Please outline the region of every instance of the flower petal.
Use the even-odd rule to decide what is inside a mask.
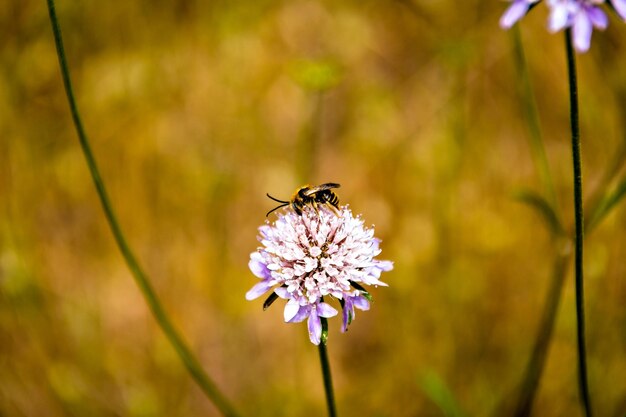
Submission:
[[[322,317],[329,318],[334,316],[338,314],[338,311],[327,303],[322,302],[317,304],[317,314]]]
[[[351,323],[353,316],[354,313],[351,302],[349,301],[350,297],[346,297],[346,301],[345,301],[342,313],[342,325],[341,332],[345,333],[347,330],[349,324]]]
[[[320,344],[322,330],[321,321],[317,314],[315,309],[312,309],[308,321],[308,329],[310,340],[313,344],[318,345]]]
[[[379,261],[377,265],[378,268],[382,271],[392,271],[394,266],[392,261]]]
[[[291,294],[286,287],[279,287],[274,290],[274,291],[280,298],[285,299],[289,299],[291,298]]]
[[[589,7],[586,11],[588,17],[592,23],[594,27],[604,30],[608,25],[608,18],[604,11],[598,7]]]
[[[568,26],[570,15],[569,11],[565,3],[559,2],[552,6],[549,18],[548,25],[548,30],[554,33]]]
[[[369,302],[364,296],[353,297],[353,305],[357,308],[363,311],[367,311],[370,307],[370,303]]]
[[[290,299],[286,304],[284,310],[284,318],[285,322],[291,322],[298,314],[300,310],[300,306],[296,299]]]
[[[524,17],[528,10],[530,5],[526,0],[515,0],[511,5],[505,12],[502,16],[499,22],[501,28],[508,29],[514,25],[517,21]]]
[[[290,321],[292,323],[298,323],[304,321],[309,315],[311,310],[311,306],[301,306],[298,312]]]
[[[265,280],[260,282],[255,285],[247,292],[245,296],[246,300],[251,300],[255,299],[259,297],[268,291],[272,286],[268,280]]]
[[[621,18],[625,21],[626,21],[626,0],[611,0],[611,4]]]
[[[260,253],[258,252],[253,252],[250,256],[250,260],[248,264],[249,268],[256,277],[260,278],[270,278],[271,276],[270,272],[267,267]]]
[[[579,52],[585,52],[589,49],[591,40],[592,32],[593,28],[591,20],[586,13],[582,11],[576,14],[575,19],[573,26],[573,34],[572,32],[574,47]]]

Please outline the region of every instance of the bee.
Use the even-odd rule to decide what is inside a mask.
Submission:
[[[319,206],[324,206],[328,208],[337,215],[339,215],[338,207],[339,199],[335,192],[331,190],[340,187],[340,184],[334,183],[327,183],[316,186],[305,185],[297,189],[289,201],[284,201],[267,194],[269,198],[281,204],[268,212],[266,216],[278,209],[290,205],[298,215],[302,215],[302,211],[307,205],[311,206],[317,211]]]

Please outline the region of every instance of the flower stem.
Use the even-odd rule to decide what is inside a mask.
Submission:
[[[100,174],[87,136],[84,130],[74,95],[68,67],[66,60],[60,26],[56,14],[54,0],[47,0],[49,14],[62,76],[71,113],[81,146],[84,155],[107,220],[119,248],[154,317],[170,342],[189,373],[205,394],[221,412],[224,416],[233,417],[238,415],[202,368],[200,364],[173,325],[163,308],[153,288],[128,245],[117,220]]]
[[[324,384],[327,402],[328,412],[329,417],[335,417],[337,416],[335,404],[331,373],[326,344],[326,339],[323,337],[319,345],[318,344],[321,365],[322,369]],[[327,328],[327,318],[320,318],[322,323],[323,331]]]
[[[575,239],[575,278],[576,300],[577,332],[579,386],[582,405],[586,416],[591,417],[592,413],[589,394],[587,374],[584,317],[584,292],[583,269],[583,250],[584,222],[582,196],[582,172],[578,101],[577,82],[575,56],[572,43],[572,34],[569,27],[565,32],[565,36],[569,82],[570,114],[572,141],[572,148],[574,179]]]

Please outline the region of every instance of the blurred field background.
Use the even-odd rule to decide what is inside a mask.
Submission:
[[[339,333],[340,320],[331,320],[329,350],[340,416],[490,416],[515,393],[533,345],[557,248],[539,214],[512,198],[521,189],[541,191],[519,93],[511,33],[499,30],[498,19],[508,5],[501,1],[321,0],[72,2],[59,0],[57,6],[79,106],[108,190],[126,235],[172,318],[211,376],[243,416],[309,416],[326,414],[317,348],[308,341],[306,326],[282,323],[282,301],[263,313],[260,300],[246,303],[244,293],[258,281],[247,269],[248,256],[257,246],[257,228],[274,205],[264,193],[286,198],[302,183],[340,182],[339,197],[372,224],[383,241],[381,258],[395,261],[395,269],[383,277],[390,287],[375,289],[372,310],[360,313],[347,334]],[[112,239],[71,123],[44,0],[0,2],[0,416],[211,416],[219,414],[189,377],[148,310]],[[586,309],[591,397],[597,415],[622,417],[626,411],[626,209],[620,205],[586,239]],[[594,33],[591,52],[578,56],[585,195],[591,195],[626,138],[626,27],[612,15],[608,30]],[[520,25],[561,213],[567,225],[572,223],[571,155],[563,35],[545,31],[546,7],[540,6]],[[573,278],[569,269],[546,366],[534,407],[536,416],[580,416],[577,388]]]

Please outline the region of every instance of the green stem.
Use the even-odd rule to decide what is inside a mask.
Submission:
[[[336,417],[337,415],[336,411],[330,366],[327,350],[325,333],[327,333],[327,318],[321,318],[322,326],[322,339],[318,346],[322,370],[327,403],[328,413],[329,417]]]
[[[154,290],[127,243],[114,213],[87,137],[83,127],[74,95],[68,67],[66,60],[61,32],[56,14],[54,0],[47,0],[48,10],[54,36],[58,59],[69,105],[74,124],[78,135],[79,141],[106,217],[117,244],[154,317],[190,374],[205,394],[221,412],[224,416],[235,417],[237,414],[226,399],[218,390],[216,386],[202,368],[200,364],[173,325],[163,308]]]
[[[586,416],[591,417],[592,413],[589,394],[587,375],[584,316],[584,291],[583,268],[583,252],[584,222],[582,196],[582,169],[580,143],[578,99],[575,56],[572,44],[572,39],[571,27],[565,31],[565,36],[569,82],[570,113],[572,140],[572,148],[574,179],[575,238],[575,278],[576,300],[577,330],[579,385],[582,405]]]

